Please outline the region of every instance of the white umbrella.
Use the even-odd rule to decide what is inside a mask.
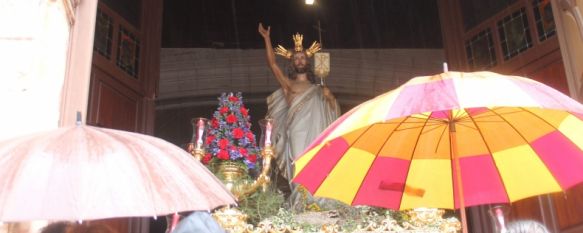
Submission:
[[[131,132],[88,126],[72,126],[0,142],[0,221],[57,220],[80,220],[140,216],[154,216],[193,210],[210,210],[223,205],[236,204],[235,199],[219,180],[204,166],[182,149],[168,142],[154,137]]]

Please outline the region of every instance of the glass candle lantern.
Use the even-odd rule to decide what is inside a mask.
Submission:
[[[261,135],[259,143],[260,148],[268,148],[272,146],[272,139],[273,135],[272,135],[274,127],[274,120],[271,118],[266,118],[259,121],[259,122],[261,129]]]
[[[204,140],[206,137],[206,132],[207,124],[208,120],[205,118],[199,117],[197,118],[193,118],[191,122],[191,123],[193,127],[193,133],[191,141],[191,143],[193,143],[195,151],[196,150],[200,150],[202,149],[204,144]]]

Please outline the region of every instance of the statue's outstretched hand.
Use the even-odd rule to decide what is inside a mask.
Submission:
[[[326,100],[330,105],[330,106],[334,106],[335,104],[335,98],[331,91],[330,90],[327,86],[321,86],[322,90],[322,93]]]
[[[322,87],[322,92],[325,97],[328,98],[333,97],[333,96],[330,90],[327,86],[322,86],[321,89]]]
[[[261,24],[263,23],[259,23],[258,30],[259,33],[265,38],[269,37],[270,35],[270,26],[267,27],[267,29]]]

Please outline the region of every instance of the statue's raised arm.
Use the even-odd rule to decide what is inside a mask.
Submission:
[[[276,62],[275,54],[272,45],[270,35],[270,28],[268,25],[267,29],[259,22],[258,31],[263,38],[265,43],[267,63],[280,85],[286,95],[289,91],[291,85],[289,80],[284,74]]]

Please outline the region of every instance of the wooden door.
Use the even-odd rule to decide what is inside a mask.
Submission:
[[[159,66],[161,39],[162,0],[143,1],[139,0],[101,0],[98,5],[96,24],[87,119],[87,124],[103,127],[149,134],[153,134],[154,124],[154,104],[159,76]],[[96,221],[108,225],[120,233],[127,232],[147,232],[149,217],[145,218],[119,218]]]

